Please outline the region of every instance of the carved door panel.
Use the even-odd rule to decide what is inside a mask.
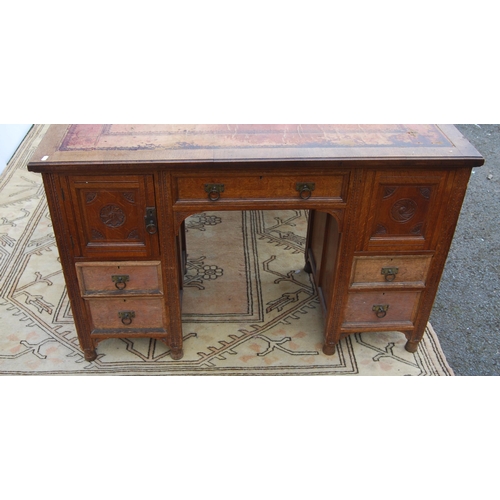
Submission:
[[[428,250],[432,248],[434,236],[438,231],[441,223],[440,216],[444,195],[447,173],[435,172],[428,174],[423,173],[419,175],[418,171],[414,176],[399,176],[384,172],[376,174],[369,210],[370,214],[367,227],[367,236],[365,243],[365,250]]]
[[[77,235],[80,250],[79,255],[83,257],[114,258],[145,257],[158,255],[158,237],[155,216],[155,202],[153,176],[117,176],[89,177],[69,176],[68,180],[75,225],[74,231]]]

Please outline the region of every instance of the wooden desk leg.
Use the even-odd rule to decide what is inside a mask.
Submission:
[[[168,321],[166,326],[168,331],[167,342],[170,348],[170,355],[173,360],[180,360],[183,356],[183,340],[181,299],[186,260],[185,261],[186,250],[185,227],[183,214],[174,214],[170,188],[172,181],[167,172],[162,172],[158,185],[159,190],[158,195],[160,200],[166,200],[159,207],[159,218],[163,220],[160,233],[160,241],[163,258],[163,276],[165,287],[165,296]]]
[[[185,224],[185,220],[183,220],[181,224],[179,235],[180,241],[181,260],[182,270],[182,275],[185,275],[187,272],[187,251],[186,236],[185,231],[186,233]]]
[[[426,332],[431,309],[434,301],[435,293],[437,286],[436,286],[434,291],[430,291],[427,297],[424,297],[424,307],[421,308],[421,317],[417,321],[412,332],[404,332],[407,340],[405,347],[406,351],[413,353],[417,352],[419,344]]]
[[[170,300],[170,307],[169,307],[171,318],[170,324],[171,332],[178,330],[178,334],[174,335],[170,334],[170,357],[175,360],[183,359],[184,353],[182,346],[182,310],[180,292],[184,286],[184,276],[187,271],[186,233],[186,227],[184,219],[180,226],[177,238],[177,275],[179,286],[178,292],[175,296],[175,301]]]
[[[405,334],[407,339],[407,343],[405,344],[405,348],[407,352],[413,353],[417,352],[419,344],[425,333],[427,325],[427,321],[422,321],[423,326],[417,325],[415,329],[412,333]]]
[[[170,354],[172,359],[175,360],[179,360],[183,358],[184,353],[182,348],[171,348],[171,352]]]
[[[97,357],[97,353],[95,348],[92,349],[90,348],[86,349],[84,349],[84,357],[86,361],[90,362],[94,361]]]
[[[82,348],[84,353],[84,357],[86,361],[91,362],[98,358],[97,350],[98,344],[105,339],[92,339],[92,338],[85,342],[86,346]]]
[[[173,286],[170,290],[169,299],[169,337],[170,355],[173,360],[180,360],[183,356],[182,318],[181,312],[180,293],[180,285],[177,289]],[[182,279],[182,269],[170,269],[171,276],[170,281],[171,283],[175,283],[179,281],[179,274]]]
[[[304,254],[305,262],[304,271],[310,275],[313,271],[312,266],[310,261],[310,257],[312,233],[313,224],[314,216],[317,210],[309,209],[308,225],[307,229],[305,249]]]
[[[413,353],[414,353],[418,350],[418,346],[420,341],[412,341],[408,340],[405,346],[405,348],[408,352]]]
[[[326,344],[326,342],[323,346],[322,350],[325,355],[330,356],[335,354],[336,350],[336,344]]]

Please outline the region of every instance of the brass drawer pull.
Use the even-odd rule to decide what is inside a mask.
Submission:
[[[145,223],[146,227],[146,231],[151,235],[153,235],[157,233],[157,225],[156,208],[154,207],[147,207],[146,210]]]
[[[296,190],[300,192],[299,193],[301,199],[306,200],[310,198],[312,194],[312,191],[316,190],[315,189],[315,183],[296,183]]]
[[[115,287],[119,290],[121,290],[125,289],[127,285],[126,284],[129,280],[129,275],[112,275],[111,278],[114,283],[115,283]]]
[[[132,319],[135,318],[135,311],[120,311],[119,313],[118,311],[118,316],[121,320],[123,324],[127,326],[131,324],[132,323]]]
[[[220,199],[220,194],[225,191],[224,190],[224,184],[205,184],[205,190],[208,194],[208,199],[211,201],[216,201]]]
[[[383,318],[386,316],[389,306],[389,305],[385,304],[387,305],[373,305],[372,309],[375,313],[378,319],[379,318]]]
[[[396,266],[391,268],[382,268],[381,270],[381,274],[385,276],[385,281],[390,282],[394,281],[399,270]]]

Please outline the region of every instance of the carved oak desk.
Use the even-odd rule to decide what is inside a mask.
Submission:
[[[190,215],[207,210],[310,209],[306,254],[306,270],[313,274],[325,315],[324,354],[331,355],[340,339],[355,332],[394,330],[403,332],[407,339],[406,349],[414,353],[424,333],[456,225],[472,167],[483,165],[484,160],[453,126],[348,125],[52,125],[29,163],[29,170],[42,174],[80,344],[88,361],[95,359],[97,342],[110,337],[154,337],[169,345],[174,360],[183,356],[181,308],[185,250],[183,221]]]

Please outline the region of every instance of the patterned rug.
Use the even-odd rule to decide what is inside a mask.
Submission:
[[[151,339],[112,339],[101,342],[98,347],[98,359],[86,363],[79,347],[40,175],[28,172],[26,166],[37,145],[47,130],[47,126],[39,125],[33,127],[0,178],[0,373],[6,375],[271,375],[453,375],[430,324],[416,354],[408,353],[404,348],[406,340],[401,332],[354,334],[340,342],[334,357],[322,354],[323,316],[314,285],[309,275],[303,271],[307,211],[206,212],[194,215],[186,221],[187,263],[183,299],[184,358],[173,361],[165,344]]]

